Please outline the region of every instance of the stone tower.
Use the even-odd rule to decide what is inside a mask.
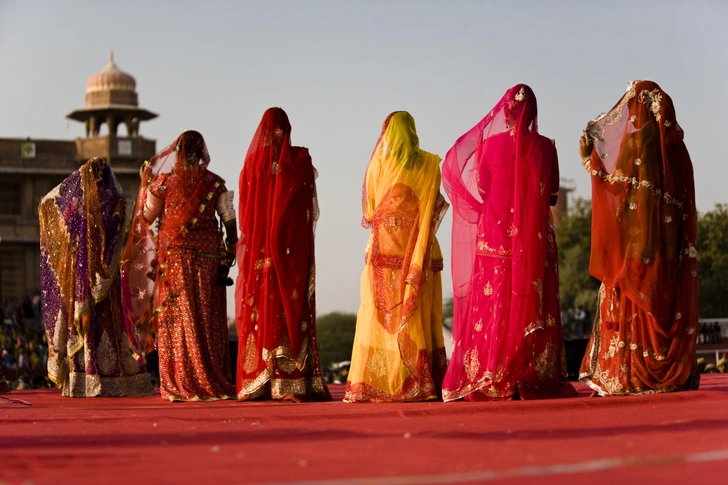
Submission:
[[[65,117],[84,123],[86,137],[76,139],[76,158],[81,163],[94,156],[105,158],[110,164],[124,190],[126,196],[135,197],[138,186],[138,172],[140,164],[155,154],[156,145],[154,140],[145,139],[139,135],[140,122],[156,118],[157,114],[139,107],[135,78],[124,72],[115,64],[112,51],[109,57],[109,63],[99,72],[91,76],[87,81],[84,108],[72,111]],[[125,136],[120,136],[118,132],[125,127]],[[105,124],[107,133],[102,134],[102,129]],[[128,176],[134,174],[135,180]]]
[[[120,70],[111,57],[109,63],[102,71],[88,78],[84,108],[71,112],[67,117],[84,123],[87,136],[73,140],[55,140],[28,138],[19,139],[0,138],[0,301],[17,303],[40,290],[40,262],[38,204],[41,198],[56,186],[88,159],[97,156],[108,160],[126,196],[135,200],[139,185],[139,168],[142,162],[155,154],[156,144],[154,140],[142,138],[139,133],[140,122],[153,119],[158,115],[138,107],[135,78]]]

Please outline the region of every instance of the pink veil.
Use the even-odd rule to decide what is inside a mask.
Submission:
[[[510,362],[511,368],[523,368],[526,362],[514,361],[521,343],[530,325],[537,323],[540,285],[543,280],[548,231],[550,189],[553,163],[557,162],[552,141],[538,134],[536,97],[528,85],[519,84],[510,88],[492,110],[474,127],[458,139],[446,156],[443,166],[443,185],[453,207],[452,250],[452,265],[454,308],[454,339],[457,339],[458,328],[475,324],[486,309],[477,307],[474,292],[483,292],[484,288],[476,287],[476,255],[498,258],[512,258],[511,291],[498,297],[507,318],[500,338],[489,344],[487,364],[483,371],[495,374],[497,365]],[[478,186],[486,159],[498,161],[513,170],[513,205],[508,207],[509,201],[493,197]],[[500,214],[512,213],[512,224],[508,231],[509,237],[499,241],[483,241],[477,230],[485,210]],[[503,184],[507,181],[494,179],[491,184]]]

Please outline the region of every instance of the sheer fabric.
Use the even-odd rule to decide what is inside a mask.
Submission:
[[[560,320],[556,241],[549,205],[550,195],[559,193],[559,176],[557,156],[553,141],[538,134],[536,97],[528,86],[521,84],[511,87],[485,118],[459,139],[447,154],[443,167],[444,187],[453,205],[452,262],[454,301],[453,336],[453,353],[444,384],[443,399],[511,399],[517,391],[522,399],[575,395],[575,391],[566,378],[565,357]]]
[[[420,150],[413,117],[408,112],[394,112],[386,119],[366,172],[363,193],[363,227],[372,229],[365,255],[366,266],[361,276],[361,305],[359,310],[351,364],[345,397],[345,401],[414,401],[438,398],[446,365],[442,329],[442,305],[441,284],[442,256],[435,234],[448,206],[439,191],[440,183],[439,156]]]
[[[695,370],[695,351],[698,323],[697,253],[695,246],[697,221],[692,163],[683,140],[683,132],[677,122],[672,99],[653,81],[633,81],[614,108],[588,124],[586,132],[595,144],[591,156],[582,163],[592,178],[592,236],[590,272],[603,283],[599,293],[598,314],[588,349],[583,361],[580,378],[601,394],[635,394],[666,391],[697,387],[699,376]]]
[[[135,321],[138,338],[138,351],[142,353],[158,342],[161,394],[164,399],[201,401],[234,398],[228,341],[225,288],[217,283],[219,268],[226,263],[226,251],[215,210],[219,196],[227,191],[223,180],[207,168],[210,158],[202,135],[194,131],[185,131],[172,143],[151,159],[143,171],[132,230],[125,249],[123,269],[125,308]],[[158,222],[145,220],[150,205],[162,209]]]
[[[152,393],[151,381],[143,366],[133,354],[130,345],[130,327],[121,308],[121,292],[118,274],[119,262],[132,206],[121,194],[121,190],[108,164],[100,158],[92,158],[41,199],[39,207],[41,262],[41,282],[43,294],[43,318],[49,343],[48,372],[50,379],[63,389],[63,396],[74,397],[144,395]]]
[[[237,394],[243,400],[263,397],[279,399],[291,394],[304,399],[329,400],[330,396],[322,376],[316,341],[315,270],[314,233],[319,214],[315,182],[316,174],[308,149],[290,145],[291,126],[285,112],[279,108],[270,108],[265,112],[249,148],[239,180],[239,220],[241,235],[237,248],[239,270],[236,286],[236,322],[238,333]]]

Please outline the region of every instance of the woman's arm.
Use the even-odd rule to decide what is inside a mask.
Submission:
[[[152,193],[151,189],[147,189],[147,193],[143,211],[143,216],[146,222],[150,224],[155,220],[164,208],[164,200],[158,197]]]
[[[238,240],[236,216],[233,203],[234,191],[230,191],[226,190],[220,194],[217,203],[216,209],[225,227],[227,252],[231,258],[235,258],[236,246]]]

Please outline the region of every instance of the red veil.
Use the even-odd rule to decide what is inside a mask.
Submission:
[[[129,322],[135,322],[134,334],[137,340],[135,350],[140,356],[152,347],[154,330],[150,326],[163,303],[159,298],[160,289],[165,277],[165,261],[169,245],[196,223],[211,198],[212,193],[222,184],[222,179],[207,170],[211,158],[201,133],[189,130],[182,133],[176,140],[154,156],[142,167],[141,181],[129,235],[122,258],[122,289],[123,305]],[[189,196],[171,210],[163,212],[157,224],[147,223],[144,217],[144,209],[148,196],[148,188],[154,183],[172,173],[176,174],[181,182],[189,188]]]
[[[235,292],[237,329],[242,353],[238,358],[238,392],[246,394],[257,392],[271,377],[270,358],[284,357],[293,361],[298,371],[319,367],[315,346],[315,281],[314,232],[319,213],[315,185],[316,174],[308,149],[290,145],[291,125],[285,112],[279,108],[270,108],[264,114],[250,145],[239,180],[239,222],[241,234],[237,248],[239,268]]]
[[[695,241],[697,224],[692,163],[683,140],[683,132],[677,122],[671,98],[653,81],[632,81],[624,95],[612,110],[589,123],[586,131],[595,144],[591,157],[582,163],[592,176],[593,190],[592,211],[591,274],[609,286],[618,287],[634,303],[660,320],[670,314],[684,258],[696,258]],[[697,303],[697,278],[691,278],[690,299]]]
[[[528,334],[544,325],[543,304],[543,286],[549,229],[549,194],[558,191],[558,162],[553,141],[538,134],[536,97],[527,85],[519,84],[510,88],[484,119],[457,140],[446,156],[443,166],[443,184],[453,206],[452,267],[454,300],[453,339],[468,350],[455,351],[445,381],[446,399],[456,399],[504,377],[517,383],[532,354],[523,340]],[[482,257],[512,262],[504,268],[510,267],[510,285],[493,289],[477,259]],[[459,342],[474,326],[478,332],[484,325],[488,334],[481,347],[470,349],[470,340]],[[497,305],[477,304],[483,292],[498,298]]]

